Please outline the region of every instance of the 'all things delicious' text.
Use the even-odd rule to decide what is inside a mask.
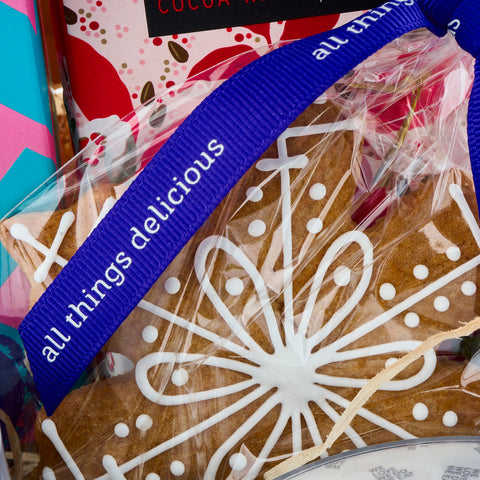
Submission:
[[[154,236],[160,231],[162,222],[167,222],[176,209],[179,208],[193,188],[201,182],[202,177],[211,167],[218,157],[224,153],[224,145],[213,138],[208,144],[206,149],[200,153],[199,158],[193,161],[191,166],[180,175],[172,178],[172,184],[164,198],[157,196],[154,202],[147,206],[147,216],[141,224],[130,227],[130,242],[135,250],[143,250]],[[68,313],[63,317],[70,333],[81,328],[88,319],[90,314],[99,306],[104,298],[123,285],[133,260],[125,251],[119,251],[113,260],[108,263],[102,278],[98,278],[91,286],[82,289],[82,300],[78,302],[73,302],[68,305]],[[59,325],[51,328],[43,337],[45,341],[42,354],[49,363],[53,363],[73,338],[67,331]]]

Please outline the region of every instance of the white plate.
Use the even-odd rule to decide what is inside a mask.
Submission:
[[[406,479],[417,480],[480,480],[480,437],[444,437],[440,438],[417,439],[391,443],[349,451],[313,463],[282,476],[277,480],[402,480]]]

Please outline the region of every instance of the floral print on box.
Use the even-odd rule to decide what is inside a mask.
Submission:
[[[63,9],[66,26],[64,42],[65,52],[64,64],[68,88],[67,103],[72,118],[77,150],[81,149],[91,141],[92,132],[102,134],[115,122],[129,115],[143,104],[168,90],[168,104],[174,104],[178,88],[188,81],[215,81],[228,78],[239,66],[234,62],[212,76],[211,68],[227,60],[240,57],[242,65],[256,58],[278,44],[330,29],[351,19],[355,14],[340,14],[191,33],[149,38],[143,0],[64,0]],[[95,132],[88,124],[96,120]]]

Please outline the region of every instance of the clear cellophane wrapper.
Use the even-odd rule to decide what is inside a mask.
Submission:
[[[429,338],[461,327],[476,319],[480,231],[469,162],[466,113],[473,76],[473,60],[450,38],[439,39],[423,30],[404,36],[369,58],[319,97],[272,145],[215,210],[104,347],[92,365],[50,419],[39,411],[33,450],[38,459],[27,475],[47,480],[68,478],[187,479],[253,479],[295,454],[322,443],[361,389],[376,375],[416,349]],[[191,109],[219,82],[189,84],[167,109],[160,95],[72,160],[61,173],[29,197],[0,225],[2,241],[24,270],[31,282],[31,302],[35,302],[99,221]],[[480,337],[470,331],[465,335],[431,345],[391,378],[372,389],[324,456],[366,446],[408,438],[479,434]],[[104,283],[85,293],[85,305],[93,305],[108,287],[122,284],[128,264],[122,259],[107,269]],[[175,188],[156,207],[158,217],[167,216],[180,196],[188,194],[190,177],[175,179]],[[65,346],[56,337],[45,354],[54,355]],[[137,228],[135,242],[148,242],[148,232]],[[196,167],[199,173],[208,166],[199,159]],[[212,145],[212,157],[221,151]]]

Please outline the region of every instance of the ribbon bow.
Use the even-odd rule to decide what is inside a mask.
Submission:
[[[480,6],[478,0],[457,0],[453,1],[443,0],[417,0],[422,11],[433,26],[432,31],[440,36],[445,34],[448,30],[454,35],[460,47],[476,58],[480,52],[480,36],[478,30],[480,23]]]
[[[300,113],[328,88],[371,54],[401,35],[424,26],[441,36],[448,30],[454,33],[460,45],[476,57],[480,49],[478,0],[453,1],[445,0],[391,0],[345,25],[334,30],[301,40],[276,50],[249,65],[216,90],[183,123],[89,237],[26,317],[20,329],[40,395],[48,414],[52,413],[99,350],[137,304],[177,254],[239,179]],[[105,276],[105,271],[118,257],[130,259],[123,283],[112,288],[83,322],[66,322],[72,307],[84,301],[82,293]],[[476,188],[480,192],[480,176],[479,133],[480,105],[477,73],[470,106],[469,130],[472,165]],[[135,232],[151,221],[152,213],[171,196],[179,179],[189,183],[188,189],[160,214],[159,228],[146,234],[141,244],[135,241]],[[43,352],[44,340],[52,330],[61,327],[70,341],[63,351],[51,362]],[[195,170],[195,162],[202,157],[204,168]]]
[[[468,52],[477,60],[480,54],[480,5],[478,0],[418,0],[419,6],[426,17],[432,24],[431,31],[440,36],[445,34],[447,30],[453,34],[461,48]],[[480,73],[480,65],[476,60],[475,69],[475,78],[470,98],[468,117],[468,130],[470,157],[475,188],[476,192],[480,192]]]

